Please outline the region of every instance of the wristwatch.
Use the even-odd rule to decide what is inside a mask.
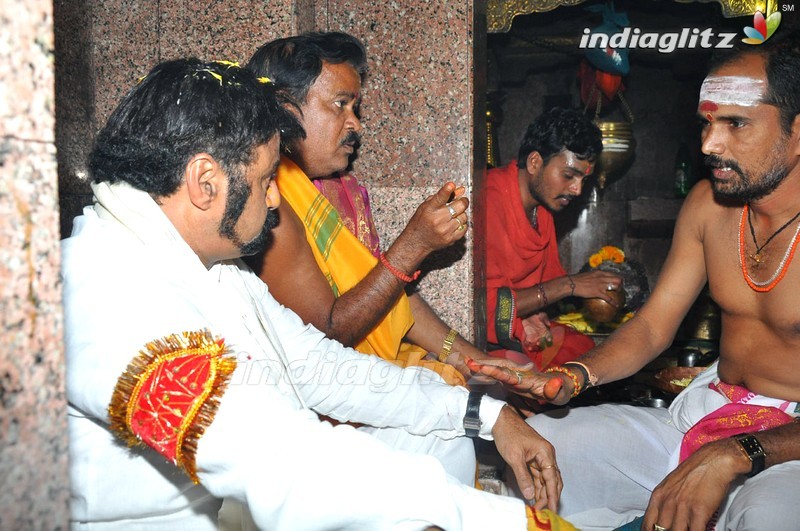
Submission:
[[[764,470],[766,453],[757,438],[751,434],[740,434],[733,437],[741,446],[744,452],[752,463],[751,471],[747,475],[748,477],[752,477]]]
[[[480,404],[484,393],[475,391],[471,391],[468,399],[466,413],[463,419],[463,424],[466,436],[472,438],[478,437],[482,423],[481,422],[479,414]]]

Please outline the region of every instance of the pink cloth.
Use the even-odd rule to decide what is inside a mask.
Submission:
[[[681,444],[680,457],[681,462],[687,458],[704,444],[743,433],[757,432],[778,427],[793,420],[792,416],[776,407],[760,404],[751,404],[747,402],[757,396],[745,388],[720,382],[711,382],[708,387],[727,397],[731,402],[710,413],[704,417],[685,433]]]
[[[335,177],[311,180],[315,186],[337,211],[343,223],[376,258],[380,256],[380,244],[378,234],[373,221],[368,193],[366,189],[358,183],[356,177],[350,174],[346,174]]]

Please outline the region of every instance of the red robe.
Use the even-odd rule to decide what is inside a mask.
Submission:
[[[553,323],[552,328],[555,343],[543,351],[523,348],[522,342],[525,337],[521,317],[517,316],[514,290],[534,287],[539,283],[567,275],[560,262],[553,217],[546,208],[538,208],[537,216],[538,229],[534,229],[524,209],[519,189],[517,164],[514,162],[504,167],[488,171],[486,192],[487,218],[487,247],[486,270],[487,300],[487,338],[498,350],[490,354],[508,358],[505,350],[524,352],[541,370],[576,358],[595,345],[591,338],[569,328]]]

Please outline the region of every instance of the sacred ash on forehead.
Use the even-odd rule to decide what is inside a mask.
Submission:
[[[705,78],[700,91],[700,103],[708,102],[720,105],[755,106],[762,103],[766,85],[764,80],[743,76],[711,76]]]

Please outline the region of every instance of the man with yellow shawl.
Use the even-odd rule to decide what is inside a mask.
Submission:
[[[261,47],[249,61],[249,68],[291,94],[299,105],[307,138],[285,148],[285,155],[277,174],[277,182],[284,202],[280,209],[280,223],[274,232],[274,239],[265,256],[270,268],[255,267],[275,298],[332,338],[365,353],[374,354],[403,366],[420,364],[437,372],[449,383],[463,385],[469,372],[463,362],[463,356],[486,360],[486,354],[473,346],[443,322],[417,293],[407,296],[403,288],[417,277],[415,271],[427,255],[462,238],[466,231],[468,199],[461,196],[464,190],[449,182],[420,205],[404,230],[387,250],[381,254],[371,215],[368,195],[353,176],[342,174],[359,144],[361,125],[358,115],[362,77],[366,72],[366,55],[362,43],[348,34],[331,32],[313,33],[272,41]],[[292,275],[276,274],[291,267]]]
[[[398,239],[381,254],[366,192],[350,175],[341,175],[358,144],[361,125],[358,116],[362,76],[366,71],[366,54],[360,41],[343,33],[310,33],[266,43],[250,60],[248,67],[290,94],[299,106],[300,120],[306,132],[306,139],[284,146],[284,156],[275,176],[282,199],[278,226],[273,229],[273,242],[262,257],[267,267],[253,267],[269,287],[271,295],[306,321],[344,344],[404,366],[416,365],[432,369],[450,384],[463,385],[469,372],[463,355],[482,360],[489,357],[461,337],[444,323],[417,293],[407,297],[403,289],[418,276],[414,272],[428,254],[461,239],[466,231],[468,201],[453,183],[446,183],[438,192],[425,200],[418,208]],[[468,485],[473,485],[476,458],[472,444],[452,445],[447,455],[436,455],[450,475]],[[575,528],[554,513],[541,510],[544,492],[538,491],[536,505],[526,508],[528,530],[569,530]],[[547,474],[558,470],[557,465],[531,462],[531,470]],[[430,351],[436,354],[435,360],[424,359]]]

